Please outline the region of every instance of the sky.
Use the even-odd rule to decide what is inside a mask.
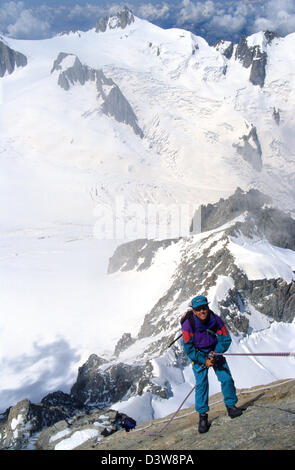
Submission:
[[[242,35],[249,35],[262,30],[268,30],[275,31],[283,36],[295,31],[295,0],[184,0],[180,1],[172,0],[152,0],[145,2],[141,0],[134,0],[121,2],[117,0],[24,0],[17,1],[0,0],[0,32],[5,36],[20,39],[41,39],[50,37],[64,31],[75,30],[85,31],[91,29],[101,17],[116,13],[124,5],[128,6],[136,16],[150,21],[164,28],[176,27],[186,29],[206,39],[210,45],[221,39],[237,42]]]

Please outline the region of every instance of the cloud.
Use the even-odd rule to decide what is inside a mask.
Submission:
[[[13,37],[19,39],[41,39],[49,37],[61,32],[71,30],[87,30],[93,27],[100,17],[107,14],[110,8],[104,2],[100,5],[89,3],[81,5],[78,0],[53,5],[50,1],[44,0],[40,3],[36,2],[33,9],[32,6],[33,0],[24,0],[27,2],[21,1],[8,1],[1,5],[0,14],[0,32],[9,37]]]
[[[20,15],[22,10],[23,10],[24,6],[23,2],[15,2],[11,1],[11,2],[4,3],[1,7],[0,12],[0,29],[5,30],[7,26],[8,25],[12,22],[15,22],[16,18]]]
[[[188,28],[195,33],[204,37],[207,41],[212,43],[219,39],[229,39],[233,40],[237,39],[246,28],[252,17],[254,9],[250,3],[246,5],[243,0],[235,1],[219,1],[207,0],[203,1],[183,0],[181,4],[180,10],[177,21],[179,27]]]
[[[236,15],[226,14],[222,16],[214,16],[211,21],[210,23],[210,27],[215,29],[221,32],[228,32],[235,33],[240,31],[245,27],[246,23],[246,18],[240,15]]]
[[[50,24],[46,19],[38,18],[33,12],[33,10],[25,8],[24,3],[21,1],[17,2],[11,1],[3,4],[0,11],[0,29],[5,35],[17,38],[40,38],[47,37],[50,31]]]
[[[158,19],[167,19],[170,13],[170,7],[165,3],[162,5],[158,4],[153,6],[150,2],[146,4],[140,5],[138,9],[137,10],[137,15],[142,18],[147,19],[153,20]]]
[[[182,0],[182,6],[180,10],[178,21],[180,23],[192,22],[197,23],[202,22],[209,19],[213,16],[215,11],[215,7],[213,1],[207,0],[204,2],[194,2],[190,0]]]
[[[270,30],[278,32],[279,34],[283,36],[290,33],[295,31],[295,5],[294,1],[288,0],[270,0],[265,6],[265,7],[255,19],[251,28],[253,32],[261,30]]]
[[[8,35],[15,38],[37,38],[48,37],[50,30],[50,24],[46,21],[41,20],[33,16],[30,10],[23,10],[20,15],[13,24],[8,24],[7,29]]]
[[[74,382],[77,372],[73,370],[80,359],[79,353],[63,338],[58,338],[52,342],[47,344],[33,343],[33,352],[29,354],[22,354],[21,356],[2,359],[0,363],[1,371],[7,382],[10,386],[4,387],[5,380],[2,380],[2,387],[0,391],[0,412],[3,412],[8,407],[25,398],[27,398],[33,402],[39,402],[44,396],[53,391],[60,389],[67,393],[69,389]]]
[[[60,2],[49,0],[33,0],[11,1],[5,0],[0,10],[0,30],[5,35],[18,38],[42,38],[49,37],[66,30],[80,30],[85,31],[94,27],[100,17],[115,13],[126,4],[133,11],[136,16],[146,19],[162,27],[178,27],[186,29],[204,37],[210,44],[219,39],[238,41],[241,35],[248,35],[263,30],[270,30],[278,32],[282,36],[295,31],[295,0],[183,0],[179,3],[174,0],[150,0],[146,2],[142,0],[117,1],[109,0],[65,0]]]
[[[81,20],[81,18],[98,18],[106,12],[106,8],[104,8],[100,6],[89,4],[83,5],[76,4],[74,7],[67,11],[65,11],[65,13],[70,20]]]
[[[295,31],[295,4],[294,0],[267,0],[269,1],[258,0],[255,2],[247,0],[230,1],[208,0],[201,1],[187,0],[182,0],[177,20],[178,26],[189,29],[198,34],[200,32],[208,40],[221,39],[238,40],[241,35],[249,35],[262,30],[269,30],[278,32],[282,36]]]

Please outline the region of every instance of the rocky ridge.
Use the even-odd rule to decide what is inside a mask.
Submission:
[[[131,126],[136,135],[143,139],[143,133],[138,125],[136,116],[131,106],[119,88],[111,78],[106,77],[102,70],[97,70],[82,64],[77,55],[61,52],[54,62],[51,73],[59,72],[58,83],[60,87],[67,91],[73,86],[78,83],[83,86],[88,82],[94,82],[96,87],[97,95],[97,100],[99,104],[98,109],[104,114],[108,116],[112,116],[117,122],[124,123]],[[70,64],[64,65],[68,59],[72,60]]]
[[[53,450],[61,447],[60,442],[71,438],[74,434],[75,442],[84,442],[86,429],[88,432],[87,437],[95,437],[99,440],[123,428],[127,415],[110,409],[101,410],[99,409],[91,409],[78,402],[69,395],[59,391],[50,394],[42,399],[41,403],[34,404],[27,399],[22,400],[8,410],[0,416],[0,450],[31,450],[40,449]],[[66,446],[63,442],[63,449],[67,450]]]
[[[85,413],[86,408],[68,395],[60,391],[49,394],[40,401],[42,402],[37,404],[31,403],[28,399],[24,399],[6,410],[0,417],[0,449],[9,449],[14,450],[26,448],[32,435],[40,431],[45,427],[51,426],[62,420],[67,420],[74,416],[79,415],[83,410]]]
[[[263,44],[261,45],[249,45],[246,36],[242,36],[238,44],[235,44],[231,42],[221,40],[216,43],[214,47],[219,50],[229,61],[232,57],[242,63],[243,67],[250,68],[249,81],[255,86],[263,88],[266,76],[267,54],[267,46],[271,45],[272,41],[279,38],[279,35],[275,32],[265,30]]]
[[[25,67],[27,64],[27,57],[23,54],[12,49],[6,44],[0,40],[0,77],[3,77],[6,73],[11,74],[15,71],[16,68],[21,67]]]

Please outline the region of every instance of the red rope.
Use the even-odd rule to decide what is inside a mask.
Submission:
[[[282,352],[266,353],[268,352],[262,353],[215,353],[214,351],[214,355],[217,356],[223,355],[240,356],[281,356],[285,357],[290,356],[295,356],[295,352]]]
[[[175,412],[165,425],[157,432],[153,433],[147,433],[152,436],[153,435],[160,435],[163,430],[167,427],[177,414],[185,402],[194,390],[196,386],[194,386],[191,390],[186,396]]]

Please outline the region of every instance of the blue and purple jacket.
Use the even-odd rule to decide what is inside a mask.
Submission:
[[[203,364],[211,351],[223,353],[228,349],[232,341],[228,330],[222,319],[210,310],[206,323],[200,321],[195,314],[192,315],[195,323],[195,331],[192,330],[190,323],[188,319],[182,324],[183,342],[185,351],[187,355],[194,363]],[[208,329],[217,334],[217,335],[207,332]]]

